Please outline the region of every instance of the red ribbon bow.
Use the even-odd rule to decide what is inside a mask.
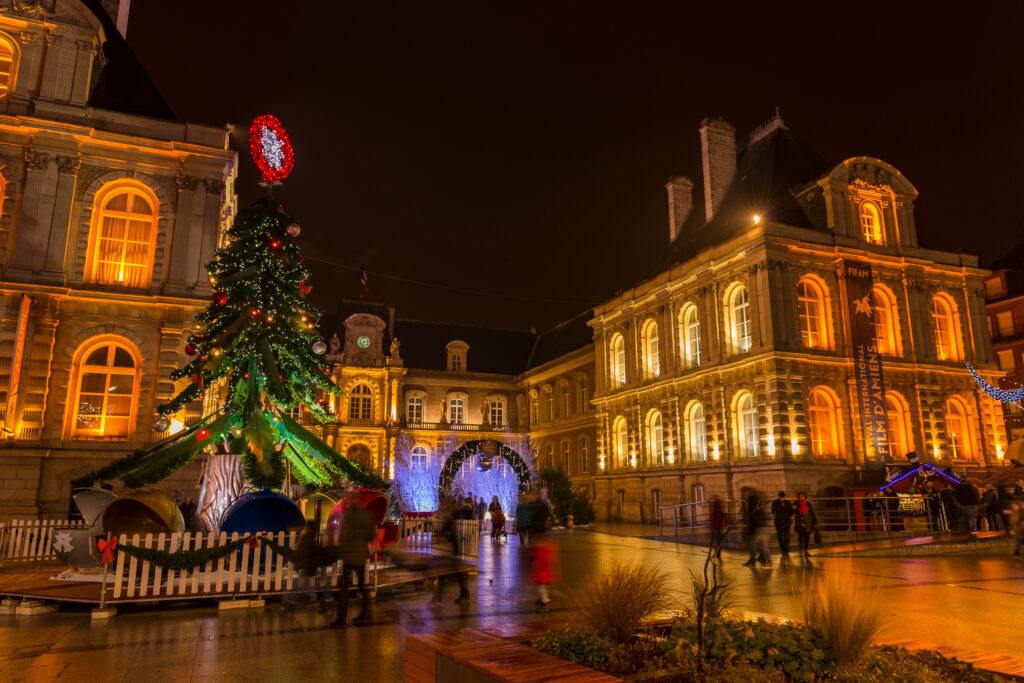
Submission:
[[[253,536],[248,539],[248,544],[249,548],[254,549],[257,547],[259,540],[257,536]]]
[[[98,552],[99,550],[102,554],[101,564],[106,564],[112,562],[114,559],[114,553],[119,539],[116,536],[109,539],[98,539],[97,544]]]

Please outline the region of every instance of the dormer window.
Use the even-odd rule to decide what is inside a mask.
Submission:
[[[870,201],[861,202],[859,213],[862,232],[866,241],[872,244],[884,244],[884,238],[883,229],[880,211],[875,203]]]
[[[447,369],[451,372],[467,372],[467,357],[469,345],[459,340],[451,341],[446,347],[447,351]]]

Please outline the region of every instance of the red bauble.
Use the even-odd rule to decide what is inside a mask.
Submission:
[[[185,350],[186,354],[190,355],[196,355],[198,352],[198,346],[193,343],[186,343]]]
[[[190,377],[192,383],[199,383],[203,380],[202,379],[201,375],[197,374],[195,374]]]
[[[213,295],[213,300],[215,304],[219,305],[223,305],[227,302],[228,298],[225,292],[218,292]]]

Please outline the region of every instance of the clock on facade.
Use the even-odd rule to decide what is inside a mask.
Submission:
[[[370,346],[370,338],[366,335],[358,337],[357,341],[358,347],[365,349]]]

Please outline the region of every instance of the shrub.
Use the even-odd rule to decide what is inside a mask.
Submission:
[[[570,478],[563,470],[551,467],[540,470],[539,479],[548,490],[548,499],[553,506],[555,519],[558,524],[566,525],[568,515],[573,515],[575,525],[588,524],[596,519],[596,511],[585,493],[573,487]]]
[[[584,492],[577,490],[573,490],[573,502],[572,506],[574,518],[574,524],[578,525],[591,524],[596,518],[596,511],[588,495]]]
[[[902,648],[886,646],[869,650],[856,667],[834,673],[836,681],[843,683],[932,683],[940,681],[972,683],[993,683],[999,680],[996,676],[975,669],[971,664],[943,656],[936,652],[924,650],[912,653]]]
[[[620,564],[598,575],[571,594],[583,622],[598,634],[615,642],[623,643],[640,630],[645,618],[665,608],[671,596],[666,575],[658,568],[643,564],[627,565]]]
[[[646,668],[662,668],[664,655],[659,641],[651,638],[638,638],[626,643],[615,645],[612,650],[610,659],[604,671],[612,675],[621,676],[633,675]]]
[[[733,584],[723,576],[716,583],[714,579],[707,585],[702,571],[690,568],[691,592],[695,614],[698,610],[700,601],[703,600],[703,610],[706,619],[716,619],[734,615],[738,612],[733,596]]]
[[[705,635],[706,641],[705,657],[716,669],[725,664],[749,664],[765,670],[778,669],[793,680],[806,681],[821,677],[834,667],[834,656],[827,642],[808,628],[790,624],[771,624],[762,620],[753,622],[715,619],[707,623]],[[684,659],[692,654],[696,646],[697,631],[695,622],[686,621],[675,625],[664,647]]]
[[[611,645],[607,640],[588,630],[578,630],[567,628],[555,628],[549,630],[535,640],[531,642],[531,646],[544,653],[587,667],[604,670],[609,660],[611,653]]]
[[[847,560],[832,563],[805,584],[803,607],[803,621],[809,627],[820,633],[831,645],[840,668],[854,666],[882,631],[877,583],[853,571],[851,562]]]

